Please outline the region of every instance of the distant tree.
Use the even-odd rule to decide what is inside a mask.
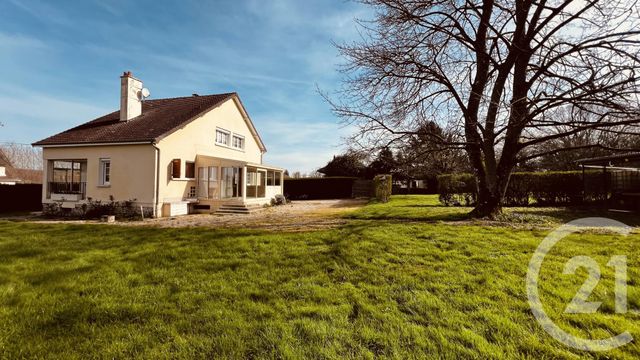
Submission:
[[[324,166],[316,171],[323,174],[326,176],[340,176],[359,177],[363,175],[366,168],[363,162],[363,156],[354,152],[348,152],[345,154],[335,156]]]
[[[501,212],[501,204],[512,172],[517,165],[547,154],[535,150],[541,144],[567,138],[584,131],[615,129],[640,122],[639,100],[640,94],[640,15],[636,2],[624,0],[509,1],[505,0],[360,0],[375,9],[376,19],[363,25],[361,41],[338,47],[347,60],[344,69],[344,87],[332,104],[335,113],[357,129],[352,141],[372,148],[398,141],[414,133],[418,123],[431,119],[456,132],[458,136],[448,140],[432,133],[430,141],[443,147],[464,149],[477,181],[479,201],[470,215],[479,217],[494,216]],[[557,116],[559,109],[575,115],[579,112],[591,112],[593,117]],[[590,143],[579,147],[599,147]],[[576,150],[569,146],[561,151]]]
[[[286,178],[290,177],[289,171],[286,169],[284,171],[284,177]]]
[[[301,172],[297,171],[295,171],[292,176],[294,179],[298,179],[302,177],[302,176]]]
[[[590,129],[548,141],[530,149],[522,154],[519,168],[526,170],[574,170],[578,167],[576,163],[577,159],[605,156],[621,151],[640,151],[640,135],[638,127],[628,125],[604,129]],[[583,122],[594,121],[587,118],[593,117],[593,113],[580,111],[573,113],[558,111],[555,117],[574,117]],[[561,133],[568,130],[564,127],[559,127],[548,131],[550,135]]]
[[[14,168],[19,169],[41,170],[43,165],[43,159],[42,150],[39,148],[35,148],[29,145],[14,143],[16,142],[11,142],[0,145],[0,152],[4,153],[4,154],[11,163]]]
[[[465,171],[469,171],[468,159],[464,150],[454,147],[443,146],[431,140],[434,135],[451,142],[455,141],[455,134],[446,131],[434,122],[429,121],[420,125],[415,131],[414,135],[409,136],[401,150],[403,155],[404,162],[410,164],[414,174],[411,178],[418,179],[433,179],[438,175]]]
[[[398,164],[391,149],[387,147],[383,147],[378,153],[375,159],[369,163],[365,170],[365,176],[368,178],[372,178],[376,175],[381,174],[392,174],[397,173],[398,169]]]

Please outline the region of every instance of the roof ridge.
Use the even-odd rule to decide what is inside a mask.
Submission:
[[[197,96],[192,95],[190,96],[185,96],[173,97],[165,98],[151,99],[145,100],[143,101],[147,102],[163,100],[174,100],[190,98],[207,97],[222,96],[226,96],[237,95],[237,92],[230,92],[226,93],[210,94],[203,95],[197,94]]]

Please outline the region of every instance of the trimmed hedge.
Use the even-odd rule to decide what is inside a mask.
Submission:
[[[325,177],[321,178],[288,178],[284,180],[284,195],[289,199],[296,200],[319,199],[330,199],[351,198],[353,183],[358,178],[352,177]]]
[[[29,211],[38,211],[42,210],[42,184],[24,184],[8,185],[0,184],[0,212]]]
[[[564,172],[521,172],[512,174],[503,201],[504,206],[526,206],[534,203],[541,206],[558,205],[571,205],[583,203],[583,191],[584,185],[581,171],[568,171]],[[438,176],[438,191],[441,202],[446,205],[460,205],[471,206],[475,204],[477,192],[475,177],[471,174],[451,174]],[[596,201],[603,200],[602,190],[606,180],[601,172],[591,171],[585,173],[584,182],[588,183],[587,191],[584,195],[585,201]]]

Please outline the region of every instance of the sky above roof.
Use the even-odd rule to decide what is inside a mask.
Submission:
[[[237,91],[269,150],[263,161],[295,171],[310,172],[322,166],[343,148],[343,138],[349,132],[332,113],[316,89],[331,92],[339,86],[338,64],[342,61],[332,43],[354,40],[358,35],[354,19],[370,18],[370,10],[354,2],[319,0],[178,1],[145,1],[107,0],[65,1],[10,0],[0,2],[0,120],[0,142],[31,143],[115,110],[119,107],[119,77],[125,69],[132,71],[151,92],[151,98],[161,98]]]

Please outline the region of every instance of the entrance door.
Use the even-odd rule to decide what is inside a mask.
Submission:
[[[221,177],[221,197],[225,199],[241,197],[242,196],[241,189],[241,168],[233,167],[223,167]]]

